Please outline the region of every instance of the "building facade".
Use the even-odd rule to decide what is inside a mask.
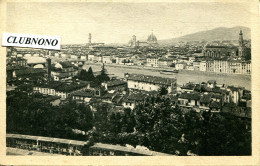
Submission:
[[[149,56],[148,58],[147,56],[146,65],[146,66],[153,67],[158,67],[158,58],[154,56]]]
[[[126,81],[127,79],[127,83],[128,89],[146,91],[158,91],[162,86],[167,88],[169,94],[170,93],[175,93],[177,89],[177,79],[173,78],[167,78],[151,76],[138,74],[130,74],[126,73],[125,76]]]

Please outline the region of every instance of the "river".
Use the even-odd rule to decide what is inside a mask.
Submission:
[[[110,66],[105,65],[105,68],[110,76],[119,77],[117,78],[122,78],[124,77],[124,73],[131,73],[148,75],[164,77],[173,78],[177,78],[177,83],[178,85],[182,85],[188,82],[192,82],[196,83],[205,82],[209,80],[216,80],[218,85],[219,84],[225,84],[229,85],[245,87],[247,90],[251,90],[251,76],[247,75],[241,75],[227,74],[222,75],[211,73],[204,73],[206,74],[187,72],[189,73],[182,72],[178,73],[174,73],[170,75],[161,74],[159,71],[155,70],[141,69],[129,67],[129,68],[124,67],[120,67]],[[96,72],[101,70],[101,64],[85,64],[83,68],[88,70],[88,69],[91,65],[93,72]]]

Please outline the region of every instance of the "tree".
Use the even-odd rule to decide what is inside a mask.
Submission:
[[[245,53],[245,60],[247,61],[251,60],[251,49],[250,48],[246,48]]]
[[[160,97],[154,98],[147,98],[144,103],[139,103],[134,110],[136,115],[136,129],[139,134],[143,135],[144,138],[142,138],[140,144],[150,148],[152,150],[154,150],[168,153],[175,154],[178,146],[178,140],[182,137],[181,129],[183,122],[183,114],[177,106],[176,108],[172,107],[170,100],[166,98],[158,98]]]
[[[79,129],[86,132],[93,128],[94,122],[93,115],[91,110],[89,106],[85,106],[84,104],[81,104],[76,107],[77,117],[77,129]]]
[[[108,116],[109,118],[108,114],[110,109],[111,109],[110,106],[106,103],[101,103],[97,105],[97,110],[95,114],[95,124],[94,124],[96,128],[97,132],[104,132],[109,131],[109,123],[108,118],[109,120]]]
[[[80,80],[87,81],[88,74],[87,73],[85,69],[82,69],[80,72],[78,77]]]
[[[251,155],[251,133],[246,127],[248,123],[251,123],[251,120],[239,118],[235,116],[228,113],[214,113],[206,112],[202,114],[202,119],[201,132],[198,138],[198,155],[212,156],[219,155],[223,156],[223,155],[227,156],[234,155]]]
[[[159,90],[159,95],[162,96],[168,94],[168,92],[167,87],[163,86],[161,86]]]
[[[107,81],[111,80],[110,79],[110,78],[107,74],[106,70],[104,66],[104,65],[103,63],[102,69],[100,75],[97,76],[98,79],[100,83]]]
[[[87,74],[87,80],[89,81],[93,81],[94,79],[95,78],[91,67],[89,67]]]
[[[90,66],[87,72],[85,69],[81,70],[78,76],[79,79],[85,81],[94,81],[95,78],[91,67]]]

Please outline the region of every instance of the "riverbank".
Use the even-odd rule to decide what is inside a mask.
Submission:
[[[239,74],[225,73],[209,72],[198,71],[188,70],[179,70],[179,73],[182,74],[201,74],[209,76],[213,75],[214,77],[214,75],[217,76],[226,76],[237,77],[242,77],[240,76],[245,77],[251,78],[251,75],[245,74]]]
[[[123,78],[125,73],[136,74],[142,74],[147,75],[158,76],[168,78],[176,78],[177,80],[177,84],[180,85],[186,84],[188,82],[192,82],[197,83],[206,82],[209,80],[216,80],[218,84],[223,84],[237,86],[245,87],[246,89],[251,90],[251,76],[249,75],[238,75],[232,74],[218,73],[202,72],[198,72],[183,70],[179,71],[179,73],[165,74],[160,73],[160,71],[165,70],[169,70],[164,68],[160,69],[147,67],[133,66],[120,65],[110,64],[105,64],[105,68],[110,76],[116,77],[119,78]],[[89,69],[87,68],[92,67],[93,71],[96,72],[101,70],[102,63],[87,63],[82,67],[85,69]]]
[[[121,68],[128,68],[135,69],[150,70],[158,71],[161,70],[172,70],[172,68],[157,68],[145,66],[128,65],[112,64],[104,64],[106,66]],[[99,65],[99,66],[103,65],[103,63],[97,63],[89,62],[84,63],[87,65]]]
[[[119,68],[139,69],[146,70],[158,71],[159,72],[167,70],[168,71],[173,71],[174,69],[175,68],[167,67],[162,67],[158,68],[145,66],[125,65],[115,64],[105,64],[105,66],[107,66]],[[222,76],[229,76],[236,77],[234,76],[243,77],[250,77],[251,79],[251,75],[245,74],[239,74],[225,73],[207,72],[200,71],[188,70],[179,70],[179,73],[182,74],[200,74],[209,76],[213,75],[214,77],[215,75]],[[93,65],[102,66],[103,64],[104,63],[100,63],[86,62],[85,65]]]

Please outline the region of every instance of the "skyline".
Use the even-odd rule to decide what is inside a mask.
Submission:
[[[132,35],[136,35],[138,40],[146,40],[152,31],[156,35],[159,40],[174,38],[201,31],[211,30],[220,27],[225,27],[229,28],[237,26],[246,26],[250,27],[250,19],[251,14],[248,7],[241,3],[182,3],[102,3],[39,3],[25,3],[13,2],[7,4],[7,31],[13,33],[37,34],[46,35],[61,36],[62,40],[62,44],[73,44],[71,43],[82,44],[88,42],[88,34],[92,33],[92,42],[117,43],[126,43],[131,39]]]

